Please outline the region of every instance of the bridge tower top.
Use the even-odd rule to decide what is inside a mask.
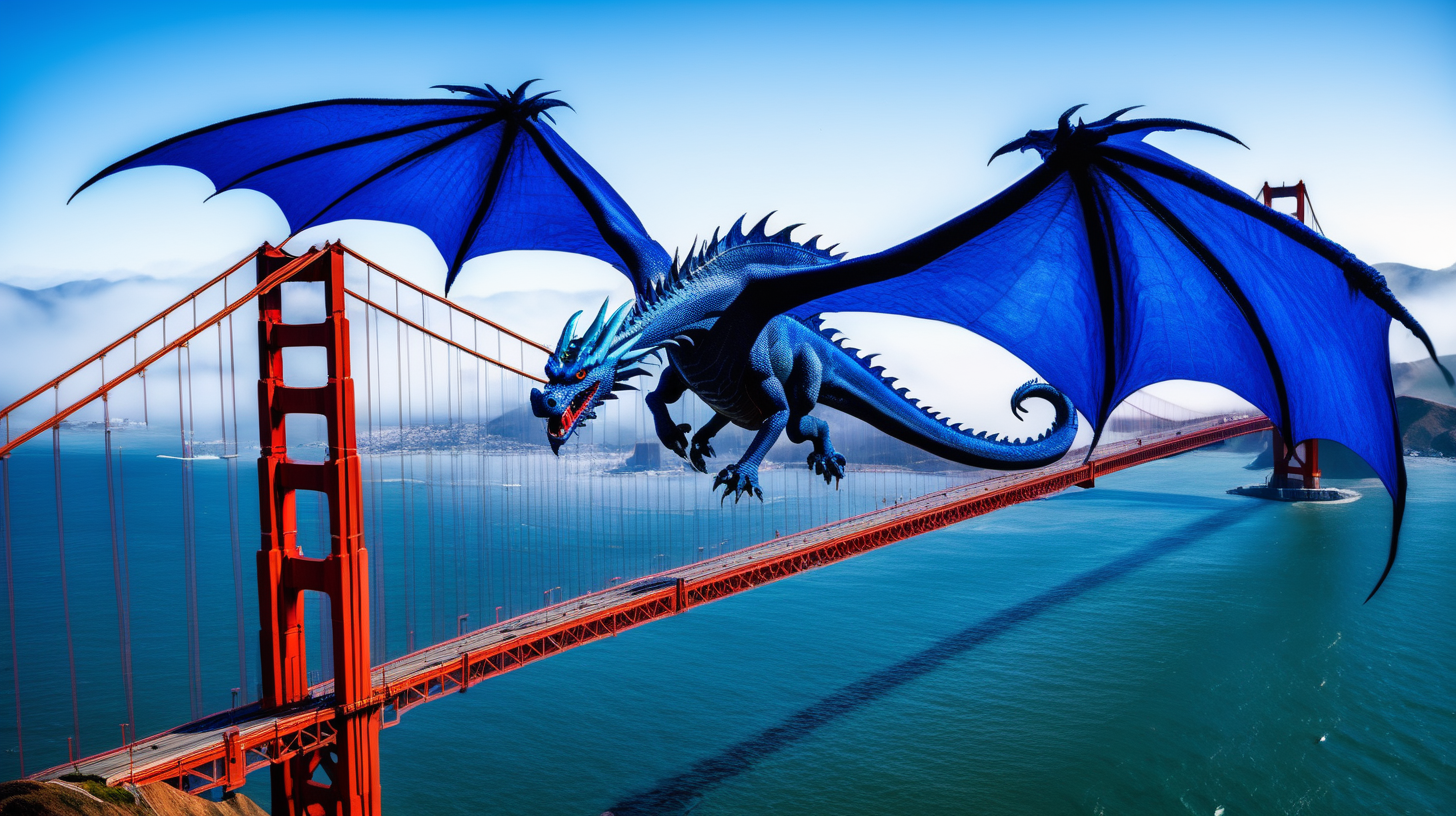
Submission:
[[[1295,210],[1294,217],[1302,223],[1307,223],[1306,216],[1307,190],[1304,182],[1301,180],[1294,185],[1288,186],[1272,186],[1266,180],[1260,192],[1263,203],[1272,208],[1274,200],[1284,198],[1295,198]]]

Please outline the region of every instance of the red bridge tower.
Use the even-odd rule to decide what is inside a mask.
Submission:
[[[1320,477],[1318,440],[1311,439],[1297,445],[1292,451],[1286,447],[1280,433],[1276,430],[1272,435],[1271,451],[1273,458],[1273,474],[1269,484],[1273,488],[1302,488],[1310,490],[1320,489]],[[1296,185],[1275,187],[1266,182],[1261,189],[1261,197],[1266,206],[1272,207],[1274,199],[1295,198],[1295,210],[1294,217],[1302,223],[1306,223],[1307,193],[1305,183],[1301,180]]]
[[[296,703],[308,696],[303,591],[326,593],[331,602],[333,643],[335,731],[333,744],[302,750],[271,766],[273,816],[377,816],[380,812],[378,741],[381,713],[372,691],[367,555],[363,540],[361,475],[355,440],[354,394],[349,361],[349,325],[345,314],[344,257],[341,246],[329,245],[298,260],[266,244],[257,257],[257,276],[260,283],[287,263],[304,264],[290,281],[323,282],[326,314],[320,323],[294,324],[282,322],[282,284],[259,295],[259,414],[261,449],[259,468],[261,543],[258,561],[262,665],[262,704],[266,710]],[[327,503],[332,551],[321,559],[303,557],[298,546],[295,495],[298,490],[316,491]],[[327,423],[327,457],[323,463],[294,462],[288,455],[286,421],[289,414],[318,414]],[[323,347],[327,356],[328,383],[320,388],[285,385],[283,350],[300,347]]]

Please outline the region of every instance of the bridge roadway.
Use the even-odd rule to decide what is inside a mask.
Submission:
[[[959,486],[586,595],[476,631],[374,667],[372,705],[382,706],[385,727],[397,724],[404,711],[547,656],[760,585],[1004,507],[1079,486],[1091,486],[1099,476],[1238,436],[1271,429],[1267,418],[1224,416],[1185,426],[1182,430],[1100,446],[1095,456],[1085,463],[1075,454],[1042,469],[1004,474]],[[219,786],[240,787],[246,773],[332,742],[334,717],[331,680],[313,687],[310,699],[286,709],[262,712],[256,703],[190,723],[121,748],[37,773],[33,778],[52,778],[75,771],[104,777],[110,784],[167,781],[193,793]]]

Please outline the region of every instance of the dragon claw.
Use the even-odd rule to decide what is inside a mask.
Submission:
[[[657,424],[656,429],[661,443],[672,452],[682,458],[686,458],[687,454],[688,442],[687,432],[692,428],[689,424],[683,424],[673,425],[669,422]]]
[[[844,478],[846,461],[844,456],[830,449],[823,451],[814,451],[807,457],[807,464],[816,475],[821,475],[827,484]]]
[[[720,504],[731,494],[735,497],[735,505],[745,493],[756,496],[762,502],[763,496],[758,484],[757,467],[742,466],[738,464],[731,464],[720,471],[715,478],[713,486],[714,491],[720,486],[726,488],[720,500]]]
[[[689,458],[692,465],[696,470],[702,473],[708,473],[704,458],[712,458],[715,453],[709,441],[694,438],[689,452]]]

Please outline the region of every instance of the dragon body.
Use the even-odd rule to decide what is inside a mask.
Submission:
[[[582,337],[572,336],[580,313],[569,321],[546,371],[551,379],[545,390],[532,391],[533,411],[548,420],[548,437],[555,450],[615,391],[634,387],[626,381],[647,371],[634,365],[650,356],[667,355],[655,388],[646,398],[661,443],[705,474],[714,436],[730,423],[757,433],[740,460],[719,470],[713,485],[737,499],[746,494],[762,497],[757,476],[762,460],[783,433],[794,443],[811,442],[808,466],[828,482],[844,478],[846,460],[832,445],[828,424],[811,413],[820,403],[845,412],[892,436],[943,458],[980,468],[1019,469],[1051,463],[1067,452],[1077,431],[1076,415],[1069,399],[1046,383],[1028,382],[1011,397],[1011,410],[1020,418],[1025,400],[1040,397],[1055,406],[1053,426],[1037,438],[1011,440],[961,427],[910,397],[868,357],[862,357],[816,320],[777,315],[762,323],[751,310],[735,308],[752,282],[839,261],[832,248],[818,248],[816,238],[801,244],[791,239],[792,226],[772,236],[765,233],[766,218],[745,234],[741,218],[721,240],[718,235],[673,264],[666,276],[609,316],[606,303]],[[715,413],[698,431],[675,421],[668,409],[691,390]]]

